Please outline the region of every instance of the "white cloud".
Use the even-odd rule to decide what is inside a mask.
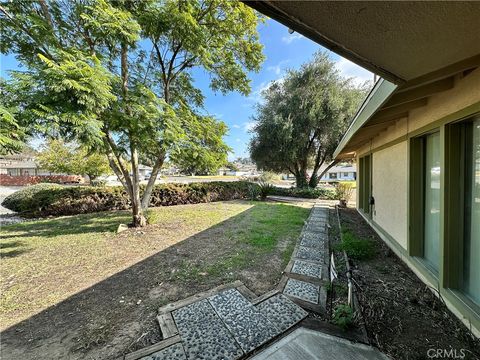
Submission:
[[[367,70],[344,58],[340,58],[336,63],[337,68],[343,76],[353,78],[353,82],[357,85],[363,84],[366,81],[373,81],[373,73]]]
[[[272,71],[273,72],[277,75],[280,75],[282,72],[282,67],[290,61],[291,60],[282,60],[277,64],[272,66],[268,66],[267,69],[268,71]]]
[[[235,124],[231,126],[234,128],[239,129],[242,127],[240,125],[236,124]]]
[[[294,41],[302,39],[304,36],[300,34],[296,33],[295,33],[282,37],[281,41],[288,45]]]
[[[244,122],[243,125],[244,131],[247,132],[251,131],[255,127],[256,123],[255,121],[247,121],[249,122]]]

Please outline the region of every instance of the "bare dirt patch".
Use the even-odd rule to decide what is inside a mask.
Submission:
[[[370,260],[352,260],[354,278],[358,284],[357,293],[361,306],[366,325],[367,332],[371,342],[381,350],[394,359],[428,359],[428,349],[441,349],[456,351],[457,356],[465,355],[464,359],[480,359],[480,341],[472,336],[468,330],[447,308],[441,299],[437,298],[433,293],[387,246],[355,210],[350,208],[340,210],[342,226],[351,230],[356,236],[372,240],[375,245],[375,254]]]

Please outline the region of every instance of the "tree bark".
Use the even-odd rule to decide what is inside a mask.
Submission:
[[[339,161],[337,160],[333,160],[335,161],[331,161],[333,162],[327,166],[328,167],[323,171],[322,172],[318,177],[319,179],[325,175],[328,171],[331,168],[337,164],[338,164]]]
[[[318,171],[325,161],[326,157],[325,153],[322,157],[322,153],[321,149],[318,149],[317,152],[315,159],[312,175],[309,181],[309,187],[314,189],[315,188],[316,188],[322,175],[318,177]]]
[[[132,215],[133,219],[132,223],[133,227],[141,227],[146,226],[146,221],[141,204],[140,191],[140,181],[139,177],[138,156],[138,151],[136,147],[130,139],[131,147],[130,145],[131,154],[132,176],[132,195],[131,199],[132,205]]]
[[[144,212],[147,210],[150,203],[151,196],[156,179],[157,176],[164,162],[165,158],[165,153],[162,152],[157,159],[152,169],[152,171],[151,175],[144,192],[141,201],[141,206]]]
[[[132,210],[132,227],[141,227],[146,226],[146,221],[141,204],[140,193],[140,184],[138,162],[138,148],[133,135],[130,130],[128,135],[130,146],[130,152],[132,171],[132,176],[130,179],[130,174],[124,172],[125,181],[131,189],[130,195]],[[125,104],[125,111],[128,116],[131,116],[131,112],[127,104],[128,82],[128,46],[125,42],[121,48],[121,64],[122,90],[123,100]]]

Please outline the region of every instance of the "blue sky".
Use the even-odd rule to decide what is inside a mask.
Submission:
[[[291,68],[296,68],[311,59],[313,54],[319,50],[326,50],[319,45],[297,33],[289,34],[288,28],[269,18],[265,23],[259,25],[260,40],[264,47],[265,60],[259,73],[250,73],[252,91],[248,98],[237,93],[230,93],[226,95],[212,93],[208,86],[209,82],[208,75],[198,69],[194,72],[195,84],[203,90],[205,97],[205,111],[223,121],[229,126],[229,132],[225,139],[227,143],[234,151],[229,155],[229,159],[248,156],[248,143],[251,136],[248,131],[252,125],[252,116],[254,112],[254,106],[260,99],[260,92],[272,81],[277,80],[283,77],[286,69]],[[332,60],[337,63],[337,67],[345,77],[354,77],[360,84],[366,80],[373,80],[373,74],[343,58],[329,51]],[[0,73],[3,78],[9,70],[16,69],[18,65],[14,57],[1,55]]]

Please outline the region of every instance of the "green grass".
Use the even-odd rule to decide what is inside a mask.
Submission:
[[[156,208],[149,210],[149,219],[152,224],[136,233],[132,231],[115,234],[118,224],[130,222],[130,213],[123,211],[107,212],[48,219],[5,226],[0,231],[0,324],[5,328],[65,299],[139,262],[172,246],[179,246],[185,240],[200,235],[199,241],[213,241],[216,255],[207,254],[202,257],[194,253],[173,255],[178,261],[175,269],[165,269],[165,281],[176,281],[179,287],[201,279],[210,283],[227,280],[236,276],[244,269],[251,271],[266,272],[265,267],[276,255],[280,263],[288,259],[310,209],[284,204],[241,201],[232,201]],[[275,270],[279,277],[282,270]]]
[[[354,259],[362,260],[363,259],[368,259],[373,257],[375,253],[373,242],[371,240],[358,237],[355,233],[348,229],[342,229],[342,242],[336,245],[336,250],[345,250],[348,256]]]
[[[270,253],[282,243],[284,249],[280,251],[282,262],[285,266],[289,261],[299,234],[309,213],[309,209],[284,204],[252,202],[256,205],[242,218],[234,229],[227,230],[225,234],[236,246],[237,251],[219,259],[212,264],[200,266],[184,263],[181,270],[177,274],[177,278],[183,280],[198,279],[204,276],[223,277],[229,278],[230,273],[244,269],[249,265],[262,259],[264,255]]]

